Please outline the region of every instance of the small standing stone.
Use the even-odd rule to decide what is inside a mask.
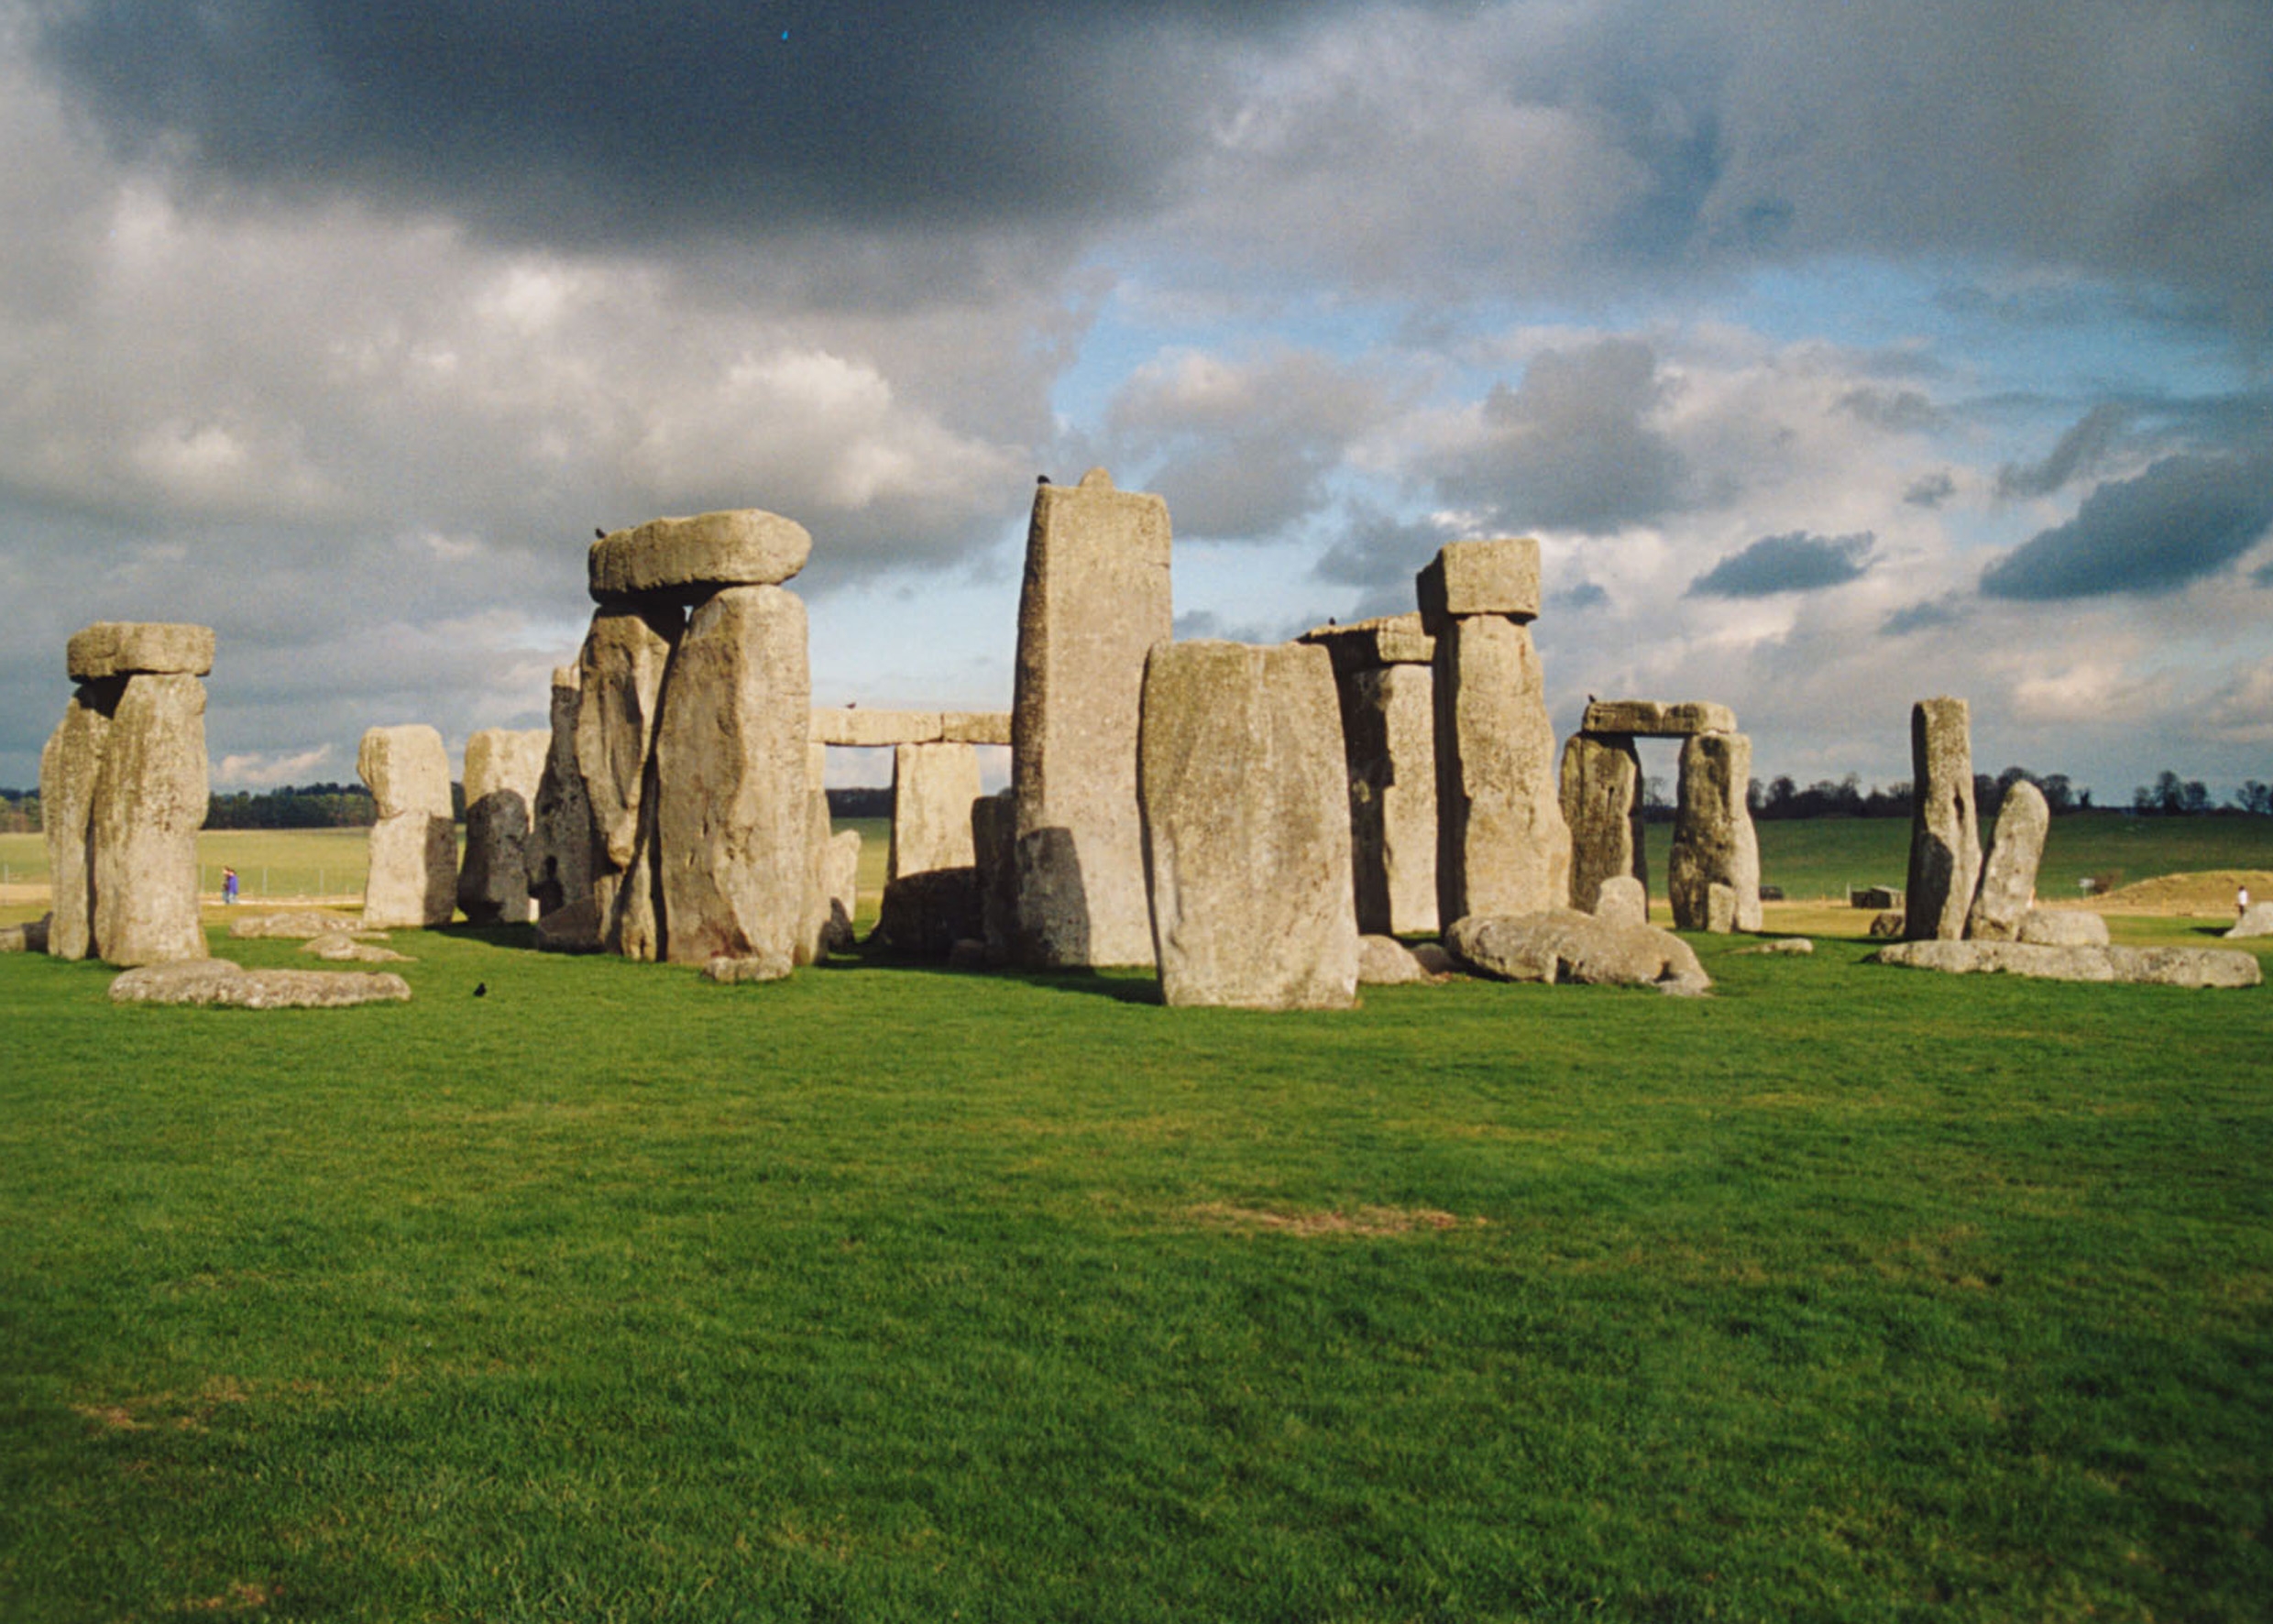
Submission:
[[[1596,901],[1603,883],[1617,877],[1632,878],[1646,892],[1645,846],[1640,791],[1642,777],[1639,755],[1631,736],[1579,733],[1565,741],[1560,774],[1560,802],[1572,840],[1571,905],[1581,912],[1600,913]]]
[[[1688,737],[1681,751],[1679,797],[1668,865],[1668,892],[1676,928],[1720,933],[1760,930],[1762,924],[1757,840],[1746,798],[1750,784],[1751,751],[1748,737],[1736,733],[1706,733]]]
[[[64,716],[42,750],[40,782],[43,834],[50,877],[53,914],[47,948],[51,956],[74,960],[86,959],[94,949],[94,872],[91,852],[95,789],[111,720],[124,682],[85,686],[67,703]]]
[[[1971,939],[2015,940],[2021,920],[2033,905],[2037,875],[2049,827],[2049,807],[2038,788],[2026,780],[2017,780],[2008,788],[1999,809],[1980,886],[1969,914],[1966,933]]]
[[[1905,909],[1907,938],[1954,940],[1962,937],[1979,878],[1981,859],[1970,742],[1970,714],[1966,700],[1939,697],[1916,702],[1912,712],[1913,818]]]
[[[540,789],[553,737],[549,730],[477,730],[467,742],[463,780],[466,798],[465,847],[458,875],[456,904],[470,922],[480,925],[530,922],[534,916],[528,882],[529,850],[533,829],[533,806]]]

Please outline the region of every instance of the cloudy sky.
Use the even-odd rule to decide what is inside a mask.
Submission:
[[[1732,703],[1764,775],[1905,777],[1908,701],[1945,692],[1972,700],[1977,766],[2064,771],[2114,800],[2166,765],[2224,788],[2273,774],[2273,8],[2260,0],[1907,0],[1390,5],[1361,0],[1102,0],[1096,4],[754,0],[0,0],[0,785],[27,786],[65,695],[63,641],[95,619],[191,619],[219,630],[208,739],[224,785],[347,778],[365,726],[425,719],[457,745],[477,727],[543,725],[548,670],[574,653],[592,529],[729,505],[771,508],[810,528],[814,688],[820,703],[1008,705],[1019,554],[1034,477],[1100,466],[1170,504],[1180,633],[1261,639],[1411,605],[1412,575],[1446,539],[1536,533],[1549,576],[1540,635],[1560,730],[1592,693]]]

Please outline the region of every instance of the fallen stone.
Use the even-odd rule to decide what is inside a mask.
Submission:
[[[1510,981],[1643,985],[1678,995],[1700,994],[1712,985],[1694,950],[1672,933],[1648,926],[1622,925],[1565,908],[1522,916],[1466,917],[1455,923],[1444,939],[1455,957],[1483,973]]]
[[[52,917],[49,913],[38,919],[0,927],[0,953],[25,952],[44,954],[47,950]]]
[[[1734,950],[1730,956],[1801,956],[1813,955],[1816,944],[1808,938],[1784,938]]]
[[[1036,490],[1019,607],[1012,748],[1016,823],[1014,849],[1018,903],[1017,957],[1043,967],[1151,964],[1154,953],[1136,785],[1138,718],[1147,653],[1172,637],[1169,521],[1166,503],[1157,495],[1117,491],[1106,471],[1096,467],[1075,487],[1044,486]]]
[[[2016,928],[2016,939],[2025,943],[2059,946],[2084,946],[2105,945],[2111,940],[2104,918],[2095,912],[2081,909],[2032,909],[2023,916]]]
[[[1908,939],[1960,939],[1963,933],[1980,876],[1981,859],[1970,742],[1970,711],[1963,698],[1940,697],[1916,701],[1912,712],[1913,811],[1905,909]]]
[[[385,940],[386,932],[366,927],[356,920],[333,913],[296,910],[243,916],[231,921],[228,935],[233,938],[260,938],[309,939],[342,934],[367,940]]]
[[[203,686],[194,675],[137,675],[127,678],[104,739],[91,820],[94,953],[109,964],[134,966],[204,958],[207,951],[199,905],[196,838],[209,809]]]
[[[302,948],[301,951],[327,961],[396,962],[413,961],[412,958],[347,933],[335,931],[310,938]]]
[[[2224,933],[2226,939],[2239,939],[2273,935],[2273,902],[2257,902],[2240,914],[2234,927]]]
[[[112,981],[108,996],[115,1003],[223,1006],[258,1010],[344,1007],[375,1002],[407,1002],[412,995],[408,983],[393,973],[280,969],[247,970],[226,960],[188,960],[130,969]]]
[[[2037,872],[2049,826],[2049,808],[2040,790],[2026,780],[2017,780],[2007,790],[2000,807],[1980,882],[1966,924],[1966,936],[1971,939],[2014,940],[2021,920],[2032,905]]]
[[[1433,978],[1462,973],[1464,966],[1439,942],[1424,942],[1414,946],[1410,949],[1417,964]]]
[[[1432,976],[1409,948],[1392,937],[1376,933],[1360,936],[1357,977],[1360,985],[1389,985],[1431,981]]]
[[[1720,933],[1761,929],[1759,845],[1747,804],[1751,762],[1750,740],[1740,733],[1703,733],[1687,738],[1681,748],[1679,796],[1668,864],[1668,894],[1676,928]]]
[[[1170,1007],[1203,1005],[1276,1010],[1345,1008],[1356,1004],[1359,950],[1354,913],[1345,769],[1331,660],[1318,646],[1197,641],[1162,643],[1152,650],[1144,679],[1137,781],[1162,997]]]
[[[1578,911],[1600,914],[1596,899],[1604,883],[1625,876],[1646,889],[1640,760],[1631,736],[1579,733],[1565,741],[1559,775],[1560,807],[1572,838],[1570,905]]]
[[[535,916],[528,880],[534,804],[544,777],[553,737],[550,731],[493,729],[475,731],[467,742],[463,780],[466,798],[465,845],[457,874],[456,905],[476,925],[527,923]]]
[[[631,959],[653,960],[661,949],[661,922],[656,907],[653,812],[647,795],[653,743],[663,687],[672,652],[686,631],[686,619],[675,607],[603,605],[594,616],[580,653],[575,757],[587,803],[591,831],[591,884],[600,946]]]
[[[719,590],[697,609],[673,657],[654,741],[653,820],[661,905],[661,956],[679,964],[703,964],[716,957],[782,956],[795,962],[805,919],[811,847],[807,726],[810,695],[805,606],[777,586],[741,586]]]
[[[94,874],[92,842],[95,792],[112,716],[124,685],[116,682],[84,686],[67,702],[63,717],[42,750],[40,774],[43,839],[49,869],[52,921],[47,951],[52,956],[71,960],[85,960],[94,949]]]
[[[702,979],[714,982],[727,984],[775,982],[788,978],[793,972],[793,964],[787,953],[774,952],[740,956],[718,956],[708,960],[702,971]]]
[[[73,682],[85,682],[141,674],[203,676],[211,672],[215,652],[215,633],[210,627],[184,623],[97,622],[74,634],[67,643],[67,668]]]
[[[2059,946],[2037,943],[1933,939],[1904,941],[1881,949],[1866,961],[1960,974],[1995,973],[2071,982],[2148,984],[2195,989],[2235,989],[2258,986],[2263,974],[2256,954],[2243,950],[2182,947]]]
[[[1449,620],[1436,636],[1433,692],[1437,778],[1439,918],[1524,915],[1568,905],[1572,839],[1560,806],[1554,731],[1547,714],[1543,670],[1528,628],[1500,615],[1480,615]]]
[[[1604,879],[1598,885],[1595,904],[1590,911],[1598,917],[1614,924],[1634,926],[1648,926],[1648,895],[1642,881],[1630,873]]]
[[[1590,701],[1582,716],[1582,732],[1629,737],[1675,738],[1710,732],[1729,733],[1738,730],[1733,709],[1715,702],[1684,702],[1669,703],[1632,699]]]
[[[1533,620],[1539,612],[1539,544],[1534,537],[1448,543],[1417,576],[1416,588],[1422,630],[1429,636],[1441,636],[1448,620],[1469,616],[1508,617],[1519,621]]]
[[[594,600],[604,604],[643,594],[664,594],[699,599],[717,587],[780,585],[799,573],[809,556],[812,538],[803,526],[777,515],[753,509],[715,511],[692,517],[655,519],[594,541],[587,554],[587,587]]]

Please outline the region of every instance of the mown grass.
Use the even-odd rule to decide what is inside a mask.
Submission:
[[[57,1620],[224,1616],[310,1619],[2256,1619],[2273,1586],[2266,1539],[2273,1476],[2272,995],[1962,980],[1861,966],[1859,944],[1775,960],[1703,941],[1715,998],[1464,983],[1371,991],[1355,1014],[1276,1016],[1160,1009],[1139,976],[963,977],[839,964],[771,987],[715,988],[682,970],[534,955],[520,932],[400,933],[413,1004],[269,1015],[111,1007],[99,966],[0,959],[8,1061],[0,1070],[0,1616]],[[247,962],[302,962],[289,943],[232,943]]]

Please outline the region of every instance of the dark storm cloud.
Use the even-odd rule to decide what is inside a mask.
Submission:
[[[1960,597],[1952,594],[1904,607],[1888,615],[1879,629],[1883,636],[1898,637],[1917,631],[1959,624],[1967,617]]]
[[[1999,469],[1996,489],[2000,497],[2037,497],[2050,494],[2075,478],[2091,474],[2114,444],[2132,420],[2132,411],[2118,402],[2103,402],[2092,407],[2081,420],[2065,432],[2042,461],[2030,465],[2006,465]]]
[[[860,230],[1087,218],[1145,196],[1197,132],[1210,82],[1191,57],[1209,39],[1246,37],[1329,7],[1293,0],[1202,0],[1070,9],[1034,0],[958,5],[904,0],[804,5],[783,0],[684,0],[670,6],[549,0],[443,0],[401,6],[360,0],[91,0],[46,6],[41,44],[125,146],[183,146],[194,169],[222,182],[280,192],[342,192],[456,214],[508,235],[627,241],[653,231],[743,236],[769,225],[822,222]]]
[[[1984,570],[1980,588],[1987,596],[2020,600],[2056,600],[2123,593],[2166,594],[2227,565],[2273,528],[2273,457],[2188,455],[2165,457],[2134,478],[2103,484],[2084,499],[2073,520],[2040,532]]]
[[[1654,349],[1645,341],[1620,337],[1572,350],[1544,352],[1532,361],[1518,390],[1496,385],[1482,404],[1480,439],[1447,458],[1437,473],[1439,487],[1452,503],[1488,508],[1499,522],[1518,527],[1571,528],[1599,532],[1652,521],[1672,510],[1681,499],[1686,470],[1681,453],[1649,420],[1664,395]]]
[[[1833,538],[1796,532],[1762,538],[1728,557],[1692,581],[1686,596],[1737,598],[1761,598],[1784,592],[1818,590],[1857,579],[1867,572],[1873,534],[1867,532]]]

